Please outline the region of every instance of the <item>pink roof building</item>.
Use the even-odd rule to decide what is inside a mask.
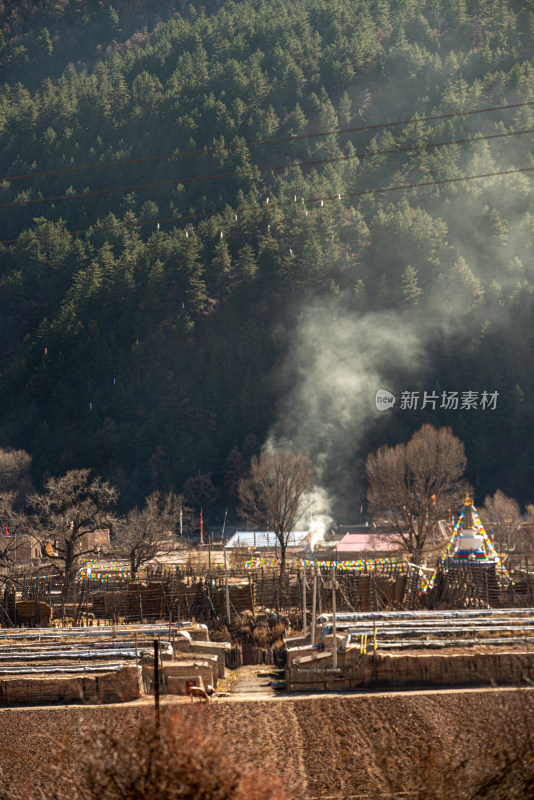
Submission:
[[[349,531],[337,545],[336,550],[338,557],[348,560],[351,555],[361,557],[362,554],[391,553],[402,549],[399,545],[386,539],[384,533],[378,533],[365,526],[356,526],[356,530]]]

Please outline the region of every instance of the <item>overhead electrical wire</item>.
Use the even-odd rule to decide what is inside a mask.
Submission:
[[[157,155],[113,161],[90,165],[67,167],[51,170],[0,177],[0,181],[10,181],[92,170],[104,168],[194,156],[283,143],[363,132],[410,124],[443,120],[495,112],[517,109],[534,105],[534,100],[524,102],[449,113],[424,117],[416,117],[405,120],[372,124],[358,127],[332,130],[323,132],[295,135],[286,137],[246,142],[168,154]]]
[[[125,228],[131,228],[175,222],[185,222],[217,216],[237,215],[244,212],[264,209],[268,207],[263,203],[232,209],[169,217],[129,223],[122,222],[115,225],[95,227],[71,231],[66,231],[40,236],[24,236],[14,239],[0,240],[0,244],[25,243],[38,240],[48,240],[87,233],[96,233]],[[497,171],[476,175],[427,181],[351,192],[340,193],[305,199],[301,198],[302,204],[337,200],[391,192],[485,179],[523,173],[534,172],[534,166]],[[269,208],[280,208],[295,205],[296,200],[270,203]]]
[[[0,203],[0,208],[25,206],[47,202],[63,201],[150,188],[159,188],[165,186],[198,182],[223,178],[241,177],[254,174],[280,171],[304,167],[309,167],[345,161],[358,160],[380,156],[412,152],[442,147],[490,140],[534,133],[534,128],[527,128],[517,131],[477,136],[443,142],[418,144],[400,148],[359,153],[349,156],[343,156],[305,161],[292,162],[285,164],[266,167],[254,167],[249,169],[223,173],[178,178],[169,180],[111,188],[85,191],[66,194]]]

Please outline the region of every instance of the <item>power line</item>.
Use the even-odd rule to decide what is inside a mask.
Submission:
[[[0,244],[24,243],[34,241],[46,240],[89,233],[105,232],[122,228],[137,227],[175,222],[186,222],[218,216],[238,215],[238,214],[267,208],[265,204],[255,204],[235,209],[228,209],[220,211],[205,212],[197,214],[183,215],[128,223],[122,222],[115,225],[95,227],[40,236],[25,236],[14,239],[0,240]],[[417,189],[440,185],[471,181],[534,171],[534,166],[498,171],[476,175],[436,180],[350,192],[340,193],[305,199],[301,198],[301,204],[312,203],[344,199],[411,189]],[[268,208],[280,208],[295,205],[295,200],[271,203]]]
[[[69,167],[52,170],[9,176],[0,177],[0,181],[11,181],[23,179],[99,169],[111,167],[180,158],[198,155],[202,155],[275,144],[286,143],[330,136],[336,136],[351,133],[356,133],[422,122],[429,122],[520,108],[534,105],[534,100],[525,102],[450,113],[375,124],[352,128],[340,129],[316,133],[296,135],[287,137],[254,141],[175,153],[126,159],[98,164]]]
[[[70,200],[150,188],[158,188],[171,185],[191,183],[222,178],[240,177],[262,173],[281,171],[295,168],[316,166],[344,161],[346,162],[357,159],[371,158],[379,156],[404,153],[447,146],[490,140],[534,133],[534,127],[521,130],[503,133],[484,135],[443,142],[412,145],[402,148],[360,153],[349,156],[343,156],[305,161],[292,162],[285,164],[266,167],[255,167],[250,169],[231,172],[197,176],[112,188],[86,191],[68,194],[0,203],[0,208],[19,206],[25,206],[33,204],[63,200]]]

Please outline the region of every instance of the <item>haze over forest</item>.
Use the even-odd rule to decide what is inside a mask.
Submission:
[[[33,456],[34,483],[76,467],[90,467],[119,488],[125,509],[154,489],[181,491],[187,481],[197,504],[234,508],[237,480],[267,439],[308,449],[321,485],[332,497],[335,515],[353,523],[365,494],[363,462],[380,445],[406,441],[424,422],[449,426],[466,445],[468,475],[479,503],[498,488],[525,504],[534,501],[534,463],[530,451],[534,406],[534,204],[532,198],[534,159],[534,3],[529,0],[252,0],[157,3],[120,1],[45,0],[0,3],[0,177],[0,447],[22,448]],[[441,409],[442,392],[478,392],[478,409]],[[398,397],[393,411],[376,411],[376,390],[387,389]],[[401,409],[403,391],[420,392],[418,410]],[[496,410],[479,408],[482,392],[498,392]],[[436,409],[420,407],[424,391],[437,393]]]

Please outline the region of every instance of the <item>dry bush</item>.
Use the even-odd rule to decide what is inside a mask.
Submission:
[[[481,519],[487,532],[491,534],[499,552],[519,549],[520,544],[521,510],[519,504],[512,498],[508,497],[498,489],[493,496],[488,495],[485,499],[484,507],[479,510]]]
[[[265,648],[270,641],[269,630],[267,627],[260,626],[255,628],[252,633],[252,638],[255,646],[261,648]]]
[[[271,627],[270,636],[271,642],[275,642],[279,640],[283,640],[286,629],[285,625],[281,623],[277,623]]]
[[[183,710],[180,714],[162,709],[161,723],[158,732],[151,715],[133,722],[118,715],[115,726],[89,726],[83,731],[84,753],[78,761],[76,774],[69,765],[67,742],[63,751],[53,755],[54,769],[49,789],[10,786],[0,775],[0,800],[84,800],[287,800],[285,790],[278,779],[238,760],[221,741],[216,727],[208,721],[207,715],[196,709]]]
[[[210,632],[210,640],[213,642],[231,642],[231,635],[226,625],[222,625],[216,629],[212,629]]]
[[[252,641],[252,625],[241,625],[236,633],[237,633],[237,640],[242,641],[248,642]]]

